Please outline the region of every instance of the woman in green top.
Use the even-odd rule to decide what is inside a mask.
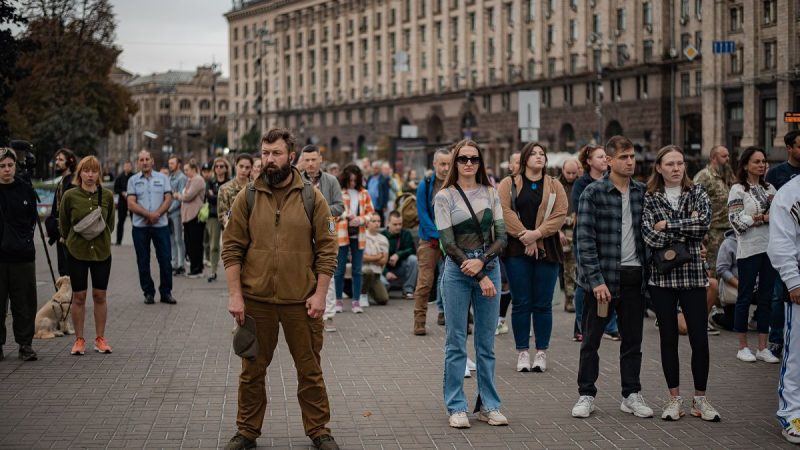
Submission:
[[[111,232],[114,227],[114,206],[113,193],[101,185],[102,173],[99,160],[93,156],[87,156],[81,160],[77,167],[73,182],[78,188],[67,191],[61,201],[59,218],[61,235],[64,240],[68,255],[68,274],[71,280],[73,292],[71,311],[76,335],[76,341],[71,350],[72,355],[83,355],[85,350],[85,341],[83,333],[89,271],[91,272],[96,336],[94,350],[101,353],[111,353],[111,348],[106,341],[104,335],[107,313],[106,295],[111,266]],[[99,206],[105,227],[99,235],[89,241],[73,229],[83,219]]]

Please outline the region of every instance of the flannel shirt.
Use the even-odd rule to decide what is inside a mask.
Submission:
[[[673,289],[688,289],[706,287],[708,283],[707,273],[700,253],[702,240],[711,225],[712,215],[709,196],[702,185],[696,183],[690,188],[681,192],[677,210],[673,208],[663,191],[649,192],[645,195],[642,222],[642,234],[646,245],[654,252],[664,248],[676,242],[686,243],[691,256],[691,261],[675,268],[666,275],[659,272],[652,258],[649,264],[650,274],[648,285]],[[662,220],[666,220],[666,230],[657,232],[653,226]],[[697,217],[692,217],[695,211]]]
[[[577,262],[582,268],[579,275],[579,284],[588,291],[603,284],[607,285],[613,298],[620,298],[620,285],[622,230],[622,196],[606,174],[604,177],[590,184],[580,196],[577,225]],[[644,242],[642,238],[641,223],[645,185],[632,179],[629,186],[631,215],[638,259],[643,265],[648,261]]]

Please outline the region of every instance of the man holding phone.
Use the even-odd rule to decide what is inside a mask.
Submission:
[[[610,171],[604,177],[589,185],[580,197],[578,209],[578,264],[582,267],[579,282],[588,295],[584,303],[583,316],[584,337],[580,352],[578,380],[580,398],[572,410],[573,417],[586,418],[594,411],[594,401],[597,391],[595,384],[599,374],[599,348],[608,319],[608,308],[614,308],[617,313],[619,329],[622,338],[620,352],[621,379],[623,400],[620,410],[641,417],[652,417],[653,411],[645,403],[640,393],[641,348],[645,302],[642,294],[644,285],[645,246],[641,232],[641,222],[645,185],[632,179],[635,168],[635,155],[633,143],[623,136],[613,136],[606,145],[605,149]]]

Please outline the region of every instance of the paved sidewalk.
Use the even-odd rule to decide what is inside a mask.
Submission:
[[[655,448],[792,448],[782,439],[775,419],[778,365],[740,363],[735,359],[736,339],[730,332],[711,338],[712,354],[709,397],[723,417],[722,423],[707,423],[689,416],[678,422],[636,418],[619,411],[618,343],[603,341],[597,412],[588,420],[573,419],[569,412],[577,397],[576,376],[579,344],[571,342],[573,316],[554,306],[554,330],[547,373],[516,373],[516,358],[512,334],[497,337],[497,385],[511,426],[494,428],[472,419],[473,428],[461,431],[449,428],[442,398],[443,328],[435,325],[435,314],[428,314],[428,337],[411,336],[413,302],[394,298],[387,307],[369,307],[364,314],[341,313],[335,318],[339,332],[326,334],[323,355],[324,372],[332,407],[331,429],[343,449],[392,449]],[[210,284],[203,280],[175,279],[177,305],[143,305],[132,246],[114,247],[107,337],[115,352],[109,356],[90,352],[81,358],[69,355],[72,337],[33,342],[41,359],[30,363],[19,362],[9,327],[5,361],[0,362],[0,448],[222,448],[234,432],[240,360],[230,350],[232,321],[226,311],[225,280]],[[268,409],[259,446],[277,448],[310,448],[310,441],[304,436],[296,394],[296,373],[282,337],[268,374]],[[657,331],[651,319],[646,319],[642,380],[645,396],[658,415],[667,393],[659,362]],[[48,301],[52,293],[46,261],[40,248],[38,271],[40,305]],[[684,396],[692,395],[688,341],[681,339]],[[87,343],[95,338],[89,303],[86,327]],[[474,377],[465,383],[471,408],[474,403]]]

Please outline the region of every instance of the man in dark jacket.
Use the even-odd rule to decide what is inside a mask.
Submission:
[[[0,148],[0,214],[1,218],[0,235],[0,302],[2,314],[0,314],[0,360],[4,359],[2,349],[6,339],[5,313],[10,302],[15,340],[19,346],[19,358],[25,361],[34,361],[38,358],[31,346],[34,333],[34,326],[37,307],[37,296],[35,272],[35,260],[34,233],[36,221],[36,195],[31,185],[16,175],[16,154],[11,148]]]
[[[397,211],[392,211],[389,215],[388,224],[383,233],[389,241],[388,261],[384,270],[384,274],[390,286],[401,285],[403,290],[403,298],[408,299],[413,299],[417,281],[418,263],[413,238],[409,230],[402,228],[402,215]]]
[[[117,212],[118,216],[117,220],[116,241],[116,245],[121,245],[124,231],[124,223],[129,213],[127,206],[127,187],[128,181],[132,175],[132,163],[129,161],[125,161],[123,168],[123,173],[116,178],[114,186],[114,193],[118,195]]]
[[[60,148],[55,155],[55,167],[56,173],[62,177],[56,189],[51,209],[51,213],[48,219],[48,235],[50,242],[56,242],[58,268],[58,272],[61,277],[67,275],[67,253],[66,246],[60,240],[57,229],[53,230],[49,223],[58,223],[60,202],[65,192],[73,187],[72,180],[73,174],[77,165],[77,159],[73,152],[66,148]]]

